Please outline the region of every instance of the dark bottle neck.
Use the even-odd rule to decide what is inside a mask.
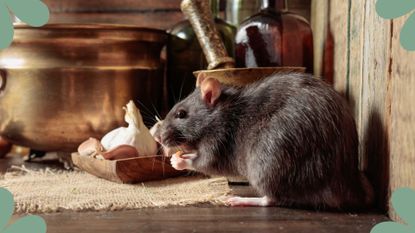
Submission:
[[[209,0],[210,8],[211,6],[212,15],[214,18],[218,17],[220,9],[218,8],[220,7],[219,4],[219,0]]]
[[[287,10],[288,5],[287,0],[262,0],[261,6],[261,10],[268,9],[278,10],[280,11]]]

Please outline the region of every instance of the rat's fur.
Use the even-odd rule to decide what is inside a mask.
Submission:
[[[290,74],[277,74],[243,88],[222,86],[220,96],[215,106],[210,106],[203,101],[199,88],[172,109],[165,119],[158,133],[164,145],[168,146],[183,145],[197,152],[198,157],[192,162],[195,170],[208,174],[229,175],[244,175],[259,194],[271,197],[278,205],[348,210],[366,208],[372,201],[372,188],[358,169],[358,138],[355,124],[352,114],[343,98],[327,84],[307,74]],[[184,119],[175,119],[175,113],[180,110],[188,112]]]

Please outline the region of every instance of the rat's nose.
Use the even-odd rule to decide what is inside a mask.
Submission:
[[[172,132],[171,128],[167,128],[166,130],[159,135],[159,139],[161,144],[166,146],[170,141],[172,136]]]

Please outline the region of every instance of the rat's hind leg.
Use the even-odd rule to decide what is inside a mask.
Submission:
[[[226,204],[230,206],[255,206],[262,207],[273,206],[275,205],[275,201],[266,196],[262,197],[245,197],[233,196],[235,197],[230,197],[230,198],[226,200]]]

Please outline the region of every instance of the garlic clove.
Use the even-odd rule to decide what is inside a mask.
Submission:
[[[104,150],[99,140],[94,138],[89,138],[89,139],[80,144],[78,148],[78,153],[82,156],[93,156],[99,154]]]

